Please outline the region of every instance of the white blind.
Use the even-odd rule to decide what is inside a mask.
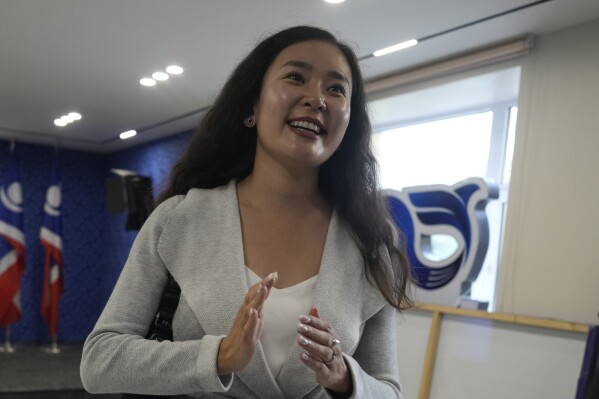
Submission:
[[[590,23],[538,37],[534,52],[523,61],[519,105],[519,112],[503,254],[500,269],[497,303],[497,311],[597,324],[599,307],[599,152],[599,20]]]

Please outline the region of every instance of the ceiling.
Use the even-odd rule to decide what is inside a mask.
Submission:
[[[358,57],[368,57],[373,51],[413,38],[419,39],[433,36],[414,47],[381,57],[364,59],[361,64],[365,78],[371,80],[451,56],[529,34],[538,35],[599,18],[599,0],[546,0],[541,2],[529,0],[348,0],[340,4],[329,4],[321,0],[217,0],[0,0],[0,138],[96,152],[112,152],[193,128],[234,67],[260,39],[281,28],[298,24],[310,24],[327,28],[355,47]],[[171,64],[179,64],[185,72],[153,87],[141,87],[139,80]],[[84,118],[65,127],[56,127],[52,121],[71,111],[78,111]],[[138,135],[128,140],[119,140],[118,134],[129,129],[137,129]],[[495,18],[485,19],[532,3],[540,3]],[[484,19],[484,21],[438,35],[443,32]]]

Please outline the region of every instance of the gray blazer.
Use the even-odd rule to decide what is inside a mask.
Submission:
[[[216,371],[216,360],[220,342],[227,333],[248,289],[245,271],[238,202],[235,183],[210,190],[192,189],[184,196],[177,196],[166,201],[154,211],[137,236],[121,275],[105,308],[84,346],[81,367],[81,376],[85,389],[93,393],[113,393],[124,392],[169,395],[183,394],[195,398],[330,398],[329,393],[317,384],[313,372],[299,361],[300,348],[295,344],[277,379],[272,376],[260,344],[248,366],[242,372],[219,377]],[[329,321],[337,331],[353,380],[355,398],[401,398],[396,356],[396,311],[387,304],[378,290],[367,282],[360,252],[342,222],[334,212],[328,231],[318,280],[314,290],[313,305],[319,309],[321,317]],[[155,315],[162,291],[167,281],[167,269],[181,286],[181,297],[173,322],[174,341],[155,342],[143,339]]]

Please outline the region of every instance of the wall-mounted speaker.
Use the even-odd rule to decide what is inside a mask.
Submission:
[[[153,207],[152,182],[151,178],[146,176],[131,175],[125,176],[114,176],[107,178],[106,182],[107,202],[108,210],[112,213],[116,213],[127,212],[126,230],[139,230],[149,215]]]

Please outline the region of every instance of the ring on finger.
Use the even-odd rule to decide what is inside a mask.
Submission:
[[[331,364],[329,363],[333,362],[337,355],[334,350],[333,352],[332,350],[332,355],[331,359],[327,360],[329,361],[323,361],[325,360],[321,361],[326,365]]]
[[[341,343],[340,340],[337,339],[333,337],[330,338],[332,338],[332,342],[330,346],[328,347],[332,348],[336,345],[340,344]]]

